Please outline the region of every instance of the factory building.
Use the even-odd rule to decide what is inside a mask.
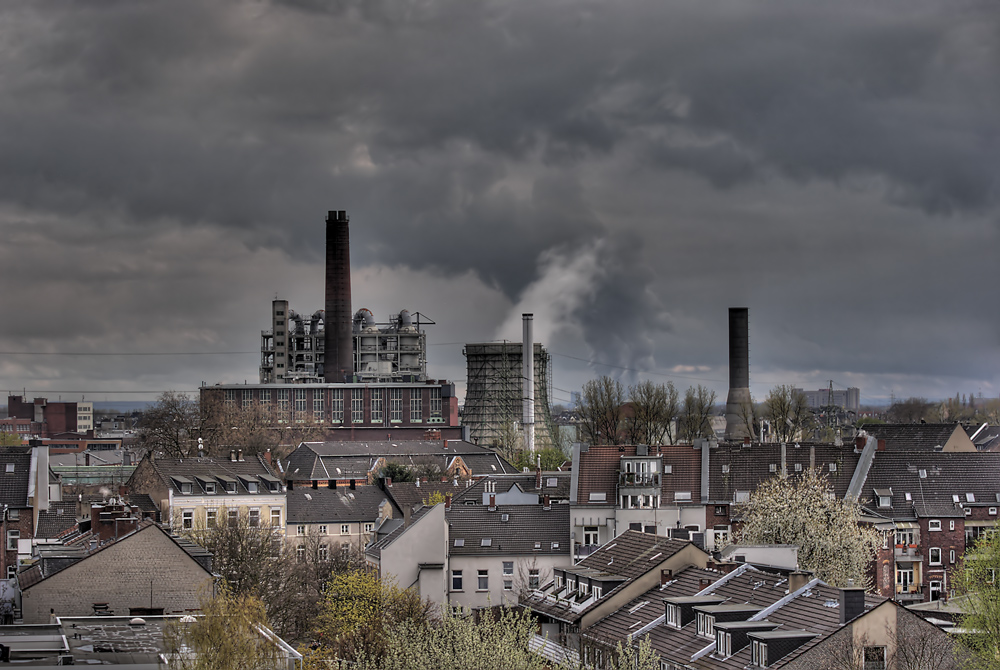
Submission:
[[[523,401],[526,396],[524,384],[525,380],[522,364],[524,347],[522,343],[504,342],[466,344],[463,351],[467,361],[467,391],[462,417],[462,424],[468,427],[471,442],[484,446],[491,446],[507,451],[520,447],[521,426],[523,419]],[[543,448],[552,444],[552,423],[549,408],[549,370],[551,362],[549,355],[541,344],[534,343],[534,373],[535,439],[537,447]]]

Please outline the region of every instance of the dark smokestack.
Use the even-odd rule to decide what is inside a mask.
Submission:
[[[350,252],[349,239],[349,220],[345,211],[329,211],[326,223],[326,267],[324,380],[329,383],[337,383],[349,381],[354,372],[352,322]]]
[[[738,440],[749,434],[744,416],[748,415],[747,408],[751,400],[749,388],[749,343],[748,308],[729,308],[729,352],[730,386],[727,399],[726,414],[727,423],[725,436],[727,440]]]

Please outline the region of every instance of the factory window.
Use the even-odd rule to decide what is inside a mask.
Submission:
[[[390,388],[390,421],[401,422],[402,420],[402,389],[398,388]]]
[[[283,363],[279,363],[275,366],[278,368],[284,368],[284,364]]]
[[[271,403],[271,389],[260,389],[260,403]]]
[[[325,419],[324,404],[324,389],[318,388],[313,390],[313,408],[314,420],[317,422],[321,422]]]
[[[236,389],[226,389],[224,392],[224,399],[227,404],[234,404],[236,399]]]
[[[253,399],[253,391],[249,389],[244,389],[242,392],[242,408],[247,409],[251,407]]]
[[[422,419],[422,398],[419,390],[414,389],[409,393],[411,394],[410,401],[410,422],[420,422]]]
[[[352,423],[363,423],[364,419],[364,389],[360,388],[354,388],[352,392],[351,409],[352,407]]]
[[[278,409],[283,419],[286,416],[289,408],[289,404],[288,389],[279,389],[277,392]],[[283,365],[279,363],[278,367],[283,367]]]
[[[437,387],[429,389],[430,394],[429,407],[431,417],[438,418],[442,416],[442,409],[441,388]]]
[[[381,423],[383,420],[383,412],[382,389],[371,389],[371,423]]]
[[[343,389],[331,389],[331,421],[339,423],[343,421],[344,409]]]
[[[297,418],[301,419],[306,410],[307,402],[305,389],[295,389],[295,410]]]

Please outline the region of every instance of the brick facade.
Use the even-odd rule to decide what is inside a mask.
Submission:
[[[24,589],[22,593],[23,621],[28,624],[49,623],[50,609],[58,616],[93,616],[95,603],[106,603],[113,614],[128,616],[134,608],[162,609],[164,614],[180,614],[198,610],[200,595],[211,596],[212,576],[162,530],[154,525],[148,525],[133,534],[106,546],[88,557]]]

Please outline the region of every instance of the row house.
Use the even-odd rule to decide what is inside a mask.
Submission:
[[[182,458],[156,458],[151,451],[139,462],[126,485],[130,495],[147,495],[157,508],[159,518],[173,530],[181,532],[210,528],[226,519],[246,517],[252,526],[268,524],[284,534],[287,516],[285,491],[281,481],[268,464],[264,456],[258,455],[245,459],[241,450],[233,450],[229,459],[204,457]]]
[[[353,489],[345,488],[295,488],[287,491],[287,518],[286,539],[303,561],[307,552],[315,552],[315,559],[324,562],[329,560],[337,553],[348,553],[352,549],[360,555],[375,536],[375,530],[383,520],[401,517],[401,512],[378,487],[364,486]]]

